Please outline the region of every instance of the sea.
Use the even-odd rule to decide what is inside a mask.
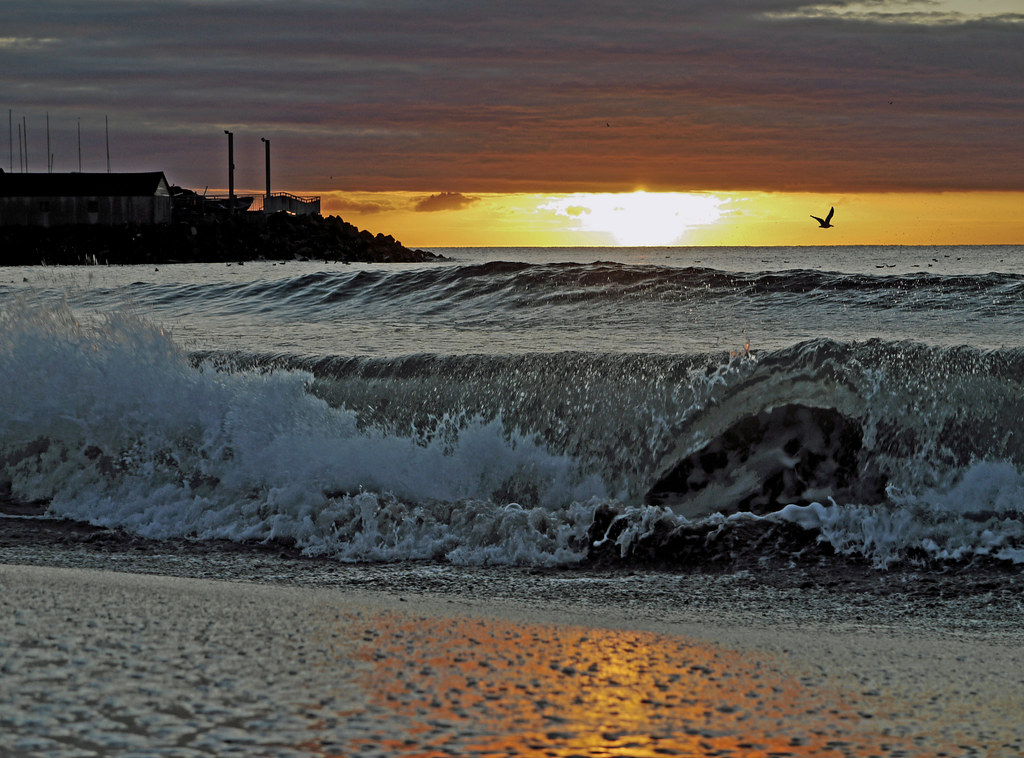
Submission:
[[[658,569],[852,562],[881,572],[907,566],[933,571],[1024,565],[1024,246],[895,247],[456,248],[435,250],[444,260],[413,264],[292,262],[0,268],[0,493],[10,502],[37,504],[35,518],[82,522],[150,540],[229,541],[240,548],[275,545],[340,564],[430,562],[455,566]]]

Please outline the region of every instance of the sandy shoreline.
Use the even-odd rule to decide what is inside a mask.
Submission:
[[[933,633],[907,625],[858,629],[843,623],[800,626],[740,611],[729,617],[663,616],[576,604],[518,601],[480,594],[453,596],[213,580],[75,568],[3,564],[0,568],[3,689],[0,728],[3,755],[551,755],[964,755],[1009,756],[1024,753],[1019,717],[1024,699],[1024,655],[1018,639],[990,639],[983,633]]]

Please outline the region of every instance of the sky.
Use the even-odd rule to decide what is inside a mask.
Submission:
[[[323,211],[415,246],[631,244],[1022,244],[1024,239],[1024,7],[1022,0],[632,0],[521,0],[492,3],[466,0],[5,0],[0,27],[0,105],[10,112],[4,170],[57,171],[79,171],[79,128],[82,171],[106,171],[107,123],[112,171],[163,170],[171,183],[211,193],[227,190],[227,129],[233,133],[237,191],[260,194],[265,190],[263,137],[271,142],[272,190],[321,195]],[[834,229],[820,229],[810,215],[824,216],[835,206]]]

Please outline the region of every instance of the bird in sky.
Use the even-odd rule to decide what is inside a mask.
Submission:
[[[831,220],[834,214],[834,207],[832,207],[829,212],[827,216],[823,219],[812,214],[811,217],[816,220],[821,228],[832,228]]]

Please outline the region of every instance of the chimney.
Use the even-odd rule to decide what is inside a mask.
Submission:
[[[229,179],[229,212],[234,215],[235,209],[234,178],[233,147],[233,133],[227,130],[224,132],[228,137],[228,157]]]
[[[265,143],[265,153],[266,175],[266,192],[265,196],[268,200],[271,195],[271,170],[270,147],[270,140],[261,137],[261,141]]]

